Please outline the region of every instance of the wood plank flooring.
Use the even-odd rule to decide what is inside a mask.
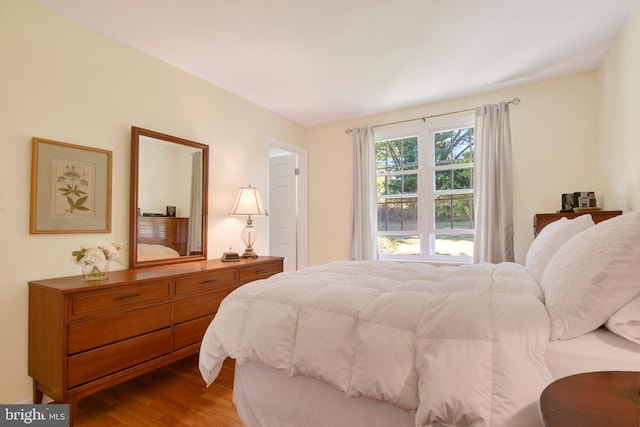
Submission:
[[[198,357],[195,355],[121,384],[83,398],[78,402],[74,427],[170,426],[244,427],[240,420],[232,403],[232,394],[234,367],[232,359],[227,359],[215,383],[207,388],[198,370]]]

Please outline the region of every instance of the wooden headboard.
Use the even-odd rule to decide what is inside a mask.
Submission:
[[[166,246],[176,250],[182,256],[187,256],[188,218],[176,217],[164,217],[138,216],[137,239],[138,243],[155,244]]]

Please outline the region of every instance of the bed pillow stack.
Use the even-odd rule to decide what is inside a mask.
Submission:
[[[541,282],[544,291],[546,304],[551,320],[551,340],[573,338],[596,329],[602,325],[621,308],[632,301],[640,292],[640,211],[626,214],[604,221],[577,234],[558,249],[544,271]]]
[[[538,284],[542,284],[542,278],[544,271],[551,260],[561,246],[574,236],[590,227],[594,225],[591,215],[583,215],[571,220],[564,217],[547,225],[536,237],[532,243],[527,253],[525,261],[525,267],[534,278]]]

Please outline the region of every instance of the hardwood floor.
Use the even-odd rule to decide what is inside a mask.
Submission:
[[[244,427],[240,420],[232,403],[232,393],[234,366],[232,359],[227,359],[216,382],[207,388],[198,370],[198,359],[195,355],[137,378],[86,397],[78,401],[74,427],[143,426],[183,426]]]

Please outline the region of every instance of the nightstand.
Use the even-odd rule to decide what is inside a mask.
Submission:
[[[534,215],[534,236],[537,236],[540,231],[547,225],[552,222],[556,221],[563,217],[570,219],[573,219],[581,215],[588,214],[592,216],[594,223],[598,223],[622,214],[623,212],[620,210],[605,211],[601,210],[595,211],[571,212],[541,213]]]
[[[540,414],[544,427],[638,427],[640,423],[640,372],[614,371],[603,371],[578,374],[558,379],[545,388],[541,395],[539,405]]]

